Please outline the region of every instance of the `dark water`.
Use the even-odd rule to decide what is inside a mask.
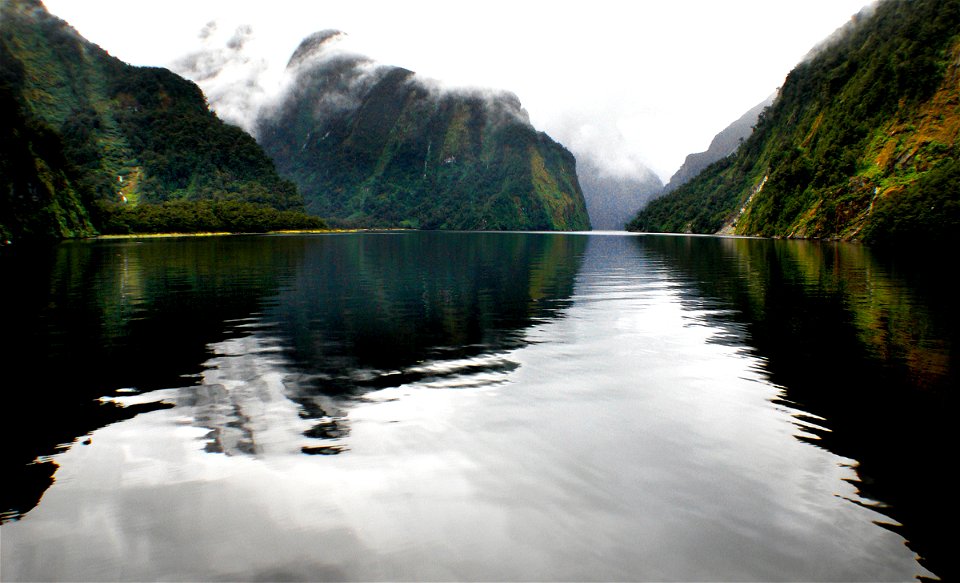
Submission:
[[[957,442],[950,431],[957,375],[955,301],[927,265],[875,256],[861,246],[799,242],[618,235],[404,233],[178,239],[64,244],[48,252],[0,257],[4,415],[1,580],[904,580],[952,576],[957,570],[947,540],[953,485],[946,473]]]

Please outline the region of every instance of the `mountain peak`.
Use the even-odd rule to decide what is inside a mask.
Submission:
[[[750,136],[762,111],[773,103],[777,93],[773,93],[762,102],[756,105],[716,135],[712,140],[706,151],[691,154],[687,156],[684,163],[674,174],[664,188],[664,193],[669,193],[693,178],[709,165],[734,153],[742,142]]]
[[[338,45],[344,33],[329,29],[308,36],[289,60],[290,89],[261,112],[256,129],[260,142],[276,161],[278,169],[303,187],[310,212],[355,226],[403,226],[431,229],[585,230],[590,225],[576,173],[575,160],[566,149],[532,127],[518,97],[510,92],[481,89],[450,89],[401,67],[380,64],[368,57]]]
[[[303,39],[289,60],[287,66],[288,68],[299,65],[322,52],[343,38],[347,36],[344,32],[334,29],[326,29],[312,34]]]

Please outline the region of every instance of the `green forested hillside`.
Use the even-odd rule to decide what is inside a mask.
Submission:
[[[96,232],[85,204],[93,201],[92,190],[84,182],[84,173],[67,159],[62,139],[55,130],[32,114],[23,102],[19,89],[24,86],[24,67],[7,51],[5,42],[0,42],[0,111],[5,118],[0,128],[0,235],[3,241],[21,237],[50,238],[91,235]]]
[[[630,224],[631,231],[727,233],[787,237],[836,238],[880,243],[944,240],[960,227],[960,23],[960,0],[883,0],[858,16],[788,75],[774,104],[761,115],[753,134],[733,156],[713,164],[690,182],[649,205]]]
[[[4,0],[0,8],[0,100],[4,117],[0,164],[0,235],[6,240],[84,236],[112,227],[129,228],[137,224],[132,208],[171,201],[186,201],[177,209],[192,212],[191,201],[234,201],[284,210],[302,209],[302,200],[294,184],[279,177],[271,161],[248,134],[219,120],[208,108],[198,87],[164,69],[135,67],[124,64],[80,36],[66,23],[49,14],[38,0]]]
[[[340,33],[329,30],[307,38],[292,56],[289,67],[295,85],[281,104],[261,117],[256,136],[282,173],[298,183],[311,213],[359,226],[401,226],[430,229],[465,229],[576,230],[589,229],[589,220],[576,172],[574,158],[567,150],[530,125],[516,97],[504,93],[488,94],[445,91],[430,87],[403,68],[380,67],[361,56],[338,53],[334,46]]]

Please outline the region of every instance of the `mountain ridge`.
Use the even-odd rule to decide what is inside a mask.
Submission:
[[[762,111],[771,105],[776,97],[775,93],[762,102],[754,106],[733,122],[713,137],[706,151],[689,154],[682,165],[671,177],[663,189],[663,194],[669,193],[689,181],[711,164],[736,152],[741,143],[749,137]]]
[[[856,240],[890,246],[899,242],[947,242],[960,224],[957,186],[960,182],[960,42],[960,3],[956,0],[884,0],[860,14],[789,73],[774,104],[759,117],[756,129],[734,156],[714,163],[685,185],[648,205],[630,224],[631,231],[717,233],[782,237]]]
[[[327,30],[307,37],[291,56],[288,67],[293,85],[280,101],[261,113],[254,132],[281,172],[299,184],[310,212],[353,226],[399,226],[429,229],[503,230],[586,230],[591,226],[576,172],[576,160],[568,150],[531,126],[517,96],[506,92],[443,90],[404,68],[376,64],[364,56],[337,50],[336,40],[342,33]]]

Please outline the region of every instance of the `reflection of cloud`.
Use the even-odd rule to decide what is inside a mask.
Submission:
[[[339,451],[339,440],[346,432],[341,419],[328,416],[338,409],[333,402],[321,396],[313,396],[309,413],[300,403],[291,399],[294,394],[304,398],[299,387],[299,377],[290,370],[288,361],[281,354],[282,348],[276,339],[269,336],[255,334],[212,344],[211,349],[216,355],[207,362],[199,385],[149,393],[142,395],[104,399],[126,406],[144,402],[161,400],[174,403],[179,414],[193,419],[193,425],[208,429],[206,451],[231,455],[263,455],[297,453],[334,453]],[[324,439],[324,445],[317,445],[316,439]]]
[[[423,390],[407,385],[369,393],[352,408],[351,454],[322,459],[280,454],[268,460],[205,453],[199,444],[209,430],[196,424],[197,413],[228,411],[215,427],[238,420],[264,452],[271,436],[243,416],[265,410],[288,427],[275,435],[297,439],[303,426],[289,400],[306,386],[280,350],[275,331],[259,318],[235,322],[243,336],[212,344],[199,398],[191,388],[160,393],[183,406],[149,413],[96,430],[89,445],[77,445],[60,455],[57,480],[40,506],[22,521],[3,526],[3,576],[12,580],[242,580],[482,580],[674,578],[691,581],[709,577],[809,579],[813,563],[820,578],[910,579],[927,575],[903,540],[856,491],[854,461],[796,439],[795,410],[773,400],[783,393],[763,374],[763,359],[741,344],[709,342],[728,331],[716,312],[734,306],[695,290],[700,278],[686,276],[654,251],[658,242],[690,246],[684,237],[575,237],[589,239],[564,316],[523,319],[527,341],[508,355],[522,366],[509,385],[490,391]],[[297,310],[299,321],[319,322],[324,330],[361,324],[364,317],[312,288],[279,304],[307,297],[349,321],[340,325]],[[469,366],[495,364],[492,357],[406,365],[404,370],[436,376]],[[304,283],[327,285],[322,271],[304,269]],[[388,267],[365,256],[371,274],[390,276]],[[369,323],[383,325],[384,311],[368,310]],[[417,265],[391,253],[394,264]],[[370,284],[374,296],[391,288]],[[326,267],[330,256],[320,256],[314,265]],[[496,282],[485,269],[483,282]],[[499,295],[489,305],[503,306]]]
[[[254,335],[225,341],[213,346],[216,356],[206,363],[207,370],[202,374],[203,382],[200,386],[181,389],[177,405],[194,408],[193,415],[198,425],[210,428],[208,451],[223,453],[230,455],[269,453],[278,449],[282,451],[297,443],[309,426],[298,418],[298,406],[287,398],[285,363],[279,354],[280,348],[269,339]]]
[[[491,387],[503,384],[519,365],[501,352],[460,359],[427,361],[399,370],[350,369],[342,372],[344,378],[336,379],[323,374],[303,375],[296,372],[283,354],[284,348],[278,339],[268,335],[253,334],[213,344],[209,347],[215,356],[207,361],[199,385],[103,399],[124,406],[162,401],[174,404],[179,416],[191,418],[194,425],[205,429],[205,451],[230,455],[250,455],[259,457],[297,453],[318,454],[334,454],[346,450],[344,440],[349,430],[345,412],[346,398],[333,398],[312,387],[317,381],[354,385],[358,391],[374,392],[405,387],[428,389],[455,389]],[[252,320],[237,327],[257,327],[261,325]],[[376,403],[383,395],[371,394],[366,399]]]

